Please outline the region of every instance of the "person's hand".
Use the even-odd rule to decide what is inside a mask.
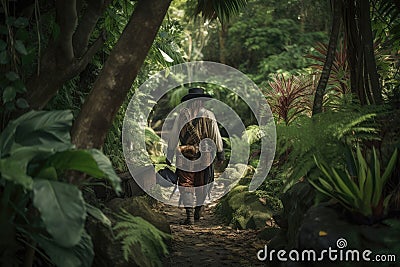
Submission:
[[[168,158],[166,158],[166,163],[169,167],[170,166],[172,165]]]

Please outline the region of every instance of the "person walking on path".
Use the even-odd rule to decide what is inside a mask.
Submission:
[[[168,143],[167,156],[167,164],[170,165],[175,154],[176,154],[176,164],[180,197],[180,202],[185,206],[186,212],[186,218],[182,224],[193,224],[195,220],[199,220],[201,216],[201,210],[205,200],[211,189],[211,184],[214,180],[214,176],[213,155],[215,154],[219,165],[223,162],[224,158],[223,144],[220,132],[215,117],[214,113],[204,107],[204,103],[211,95],[204,93],[204,88],[190,88],[188,94],[181,99],[181,102],[187,102],[187,106],[180,110],[179,114],[175,120]],[[216,147],[216,153],[211,149]],[[215,145],[210,144],[211,140]]]

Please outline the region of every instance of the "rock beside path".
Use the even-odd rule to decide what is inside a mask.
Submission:
[[[218,211],[224,218],[227,221],[231,224],[236,228],[243,229],[261,229],[267,226],[272,220],[272,211],[268,205],[262,203],[257,195],[253,192],[248,192],[248,186],[244,185],[239,185],[234,187],[231,191],[220,200],[220,204]]]

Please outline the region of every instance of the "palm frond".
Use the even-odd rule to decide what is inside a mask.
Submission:
[[[231,17],[238,14],[247,4],[247,0],[198,0],[195,15],[201,14],[202,17],[207,20],[213,20],[218,18],[221,23],[228,22]]]

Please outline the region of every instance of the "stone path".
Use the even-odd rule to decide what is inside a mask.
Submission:
[[[258,231],[254,230],[236,230],[224,224],[214,213],[215,208],[215,204],[207,206],[203,212],[203,216],[199,222],[192,226],[180,225],[178,222],[185,218],[185,209],[167,205],[163,205],[159,211],[166,215],[170,223],[173,237],[171,254],[165,261],[164,266],[178,267],[203,266],[265,266],[265,263],[259,262],[257,258],[256,254],[259,249],[264,248],[265,241],[261,240],[256,237]]]

